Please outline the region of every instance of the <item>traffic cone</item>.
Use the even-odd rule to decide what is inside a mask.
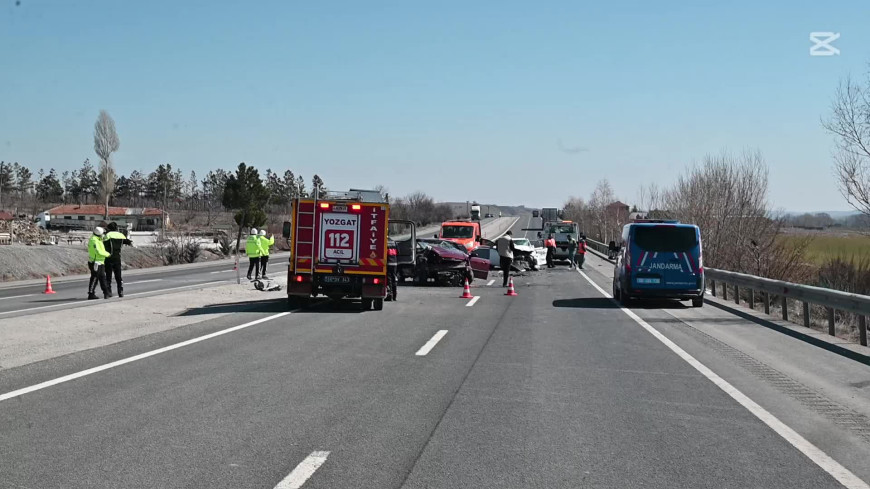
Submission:
[[[54,294],[56,293],[52,288],[51,280],[50,275],[47,275],[46,288],[44,292],[44,294]]]
[[[470,288],[467,277],[465,280],[463,293],[460,297],[460,298],[467,299],[473,298],[473,296],[471,293]]]
[[[508,289],[505,295],[508,296],[518,296],[518,295],[515,291],[512,278],[509,279],[509,284]]]

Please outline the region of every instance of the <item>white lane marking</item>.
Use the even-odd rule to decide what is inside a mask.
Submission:
[[[222,330],[157,349],[99,366],[74,373],[0,395],[0,401],[6,400],[73,380],[126,364],[190,345],[223,335],[285,316],[297,311],[295,310],[280,313]]]
[[[221,271],[216,271],[208,272],[211,274],[226,273],[236,271],[234,270],[219,270]]]
[[[433,337],[416,352],[416,356],[424,356],[428,354],[443,337],[447,334],[448,330],[439,330]]]
[[[276,485],[274,489],[300,489],[304,484],[326,460],[330,452],[326,451],[314,451],[295,467],[291,473]]]
[[[19,295],[15,296],[5,297],[0,298],[0,300],[6,300],[32,296],[37,294],[26,294],[24,295]]]
[[[495,279],[490,280],[487,284],[485,285],[490,286],[495,282]]]
[[[150,279],[148,280],[144,280],[132,282],[127,282],[126,285],[133,285],[147,283],[161,281],[164,279]]]
[[[480,298],[480,296],[474,296],[466,305],[466,307],[472,307]]]
[[[28,312],[51,308],[66,306],[73,304],[81,304],[82,307],[104,303],[101,301],[88,301],[72,298],[65,302],[56,304],[0,312],[0,316],[7,314],[11,314],[19,312]],[[153,291],[141,292],[130,294],[125,294],[125,297],[147,294],[157,294],[170,291],[199,287],[221,283],[226,283],[225,279],[220,281],[215,281],[198,284],[161,289]]]
[[[720,377],[633,312],[617,303],[618,307],[633,320],[703,375],[735,400],[788,442],[833,477],[845,487],[851,489],[870,489],[866,483],[850,471],[792,429],[725,380]],[[612,296],[595,283],[585,273],[579,272],[587,281],[604,296],[612,300]]]

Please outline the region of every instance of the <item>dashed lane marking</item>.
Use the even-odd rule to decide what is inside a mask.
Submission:
[[[448,330],[439,330],[433,337],[416,352],[416,356],[424,356],[428,354],[446,334],[447,334]]]
[[[330,452],[326,451],[314,451],[295,467],[291,473],[276,485],[274,489],[300,489],[305,483],[327,459]]]
[[[491,286],[495,283],[495,279],[494,279],[492,280],[491,280],[485,285],[490,286]]]
[[[474,296],[466,305],[466,307],[472,307],[480,298],[480,296]]]

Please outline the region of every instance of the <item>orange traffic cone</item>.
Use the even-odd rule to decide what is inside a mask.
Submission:
[[[505,295],[508,296],[518,296],[518,295],[515,291],[512,278],[509,279],[509,284],[508,289]]]
[[[473,296],[471,293],[470,288],[467,277],[465,280],[463,293],[460,297],[460,298],[467,299],[473,298]]]
[[[50,275],[47,275],[46,288],[44,292],[44,294],[54,294],[56,293],[52,288],[51,280]]]

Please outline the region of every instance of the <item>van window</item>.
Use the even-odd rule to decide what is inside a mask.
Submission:
[[[474,238],[474,226],[442,226],[442,238]]]
[[[683,252],[693,250],[697,245],[697,239],[695,227],[657,226],[637,226],[634,231],[634,243],[643,250],[653,252]]]

